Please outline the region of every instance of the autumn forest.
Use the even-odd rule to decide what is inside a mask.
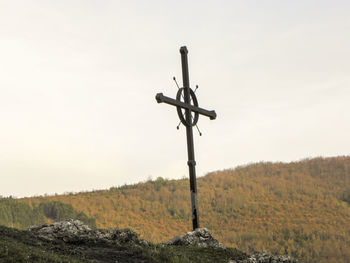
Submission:
[[[349,262],[350,254],[350,157],[334,157],[332,158],[317,158],[288,163],[275,163],[261,162],[210,173],[197,179],[200,222],[201,227],[207,227],[225,246],[236,247],[247,252],[254,250],[268,250],[274,253],[287,254],[302,259],[302,262],[339,263]],[[132,185],[111,188],[107,190],[25,198],[24,199],[4,198],[0,199],[0,224],[20,228],[25,228],[32,224],[47,222],[68,218],[76,218],[84,221],[93,227],[104,228],[116,227],[121,228],[131,228],[144,238],[156,242],[162,242],[191,230],[189,183],[187,179],[171,180],[159,178]]]

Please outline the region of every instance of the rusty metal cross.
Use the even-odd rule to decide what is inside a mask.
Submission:
[[[186,128],[187,141],[188,161],[190,181],[191,200],[192,210],[192,218],[193,230],[199,228],[198,205],[197,196],[196,173],[195,168],[196,164],[195,160],[194,149],[193,130],[192,127],[196,125],[200,114],[208,117],[212,120],[216,118],[216,114],[215,111],[209,111],[198,107],[198,101],[195,95],[195,92],[190,88],[189,79],[188,60],[187,56],[188,52],[186,45],[180,48],[182,68],[183,83],[183,87],[178,90],[176,97],[176,100],[165,96],[161,93],[156,94],[156,99],[158,103],[166,103],[174,106],[177,108],[177,112],[181,122]],[[182,109],[186,110],[183,115]],[[195,114],[192,117],[192,111]],[[182,97],[184,101],[180,101]]]

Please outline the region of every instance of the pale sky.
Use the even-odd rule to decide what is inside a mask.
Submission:
[[[198,123],[203,136],[194,131],[197,177],[212,171],[260,161],[293,161],[308,157],[348,155],[350,147],[350,1],[165,1],[71,1],[32,1],[0,0],[0,195],[17,197],[99,189],[144,181],[151,177],[179,178],[188,177],[186,138],[184,126],[177,130],[178,117],[174,106],[156,103],[155,96],[158,91],[169,97],[175,97],[177,89],[171,77],[175,76],[182,83],[179,47],[186,45],[188,49],[189,69],[191,86],[199,85],[197,96],[200,106],[218,112],[216,121],[201,116]]]

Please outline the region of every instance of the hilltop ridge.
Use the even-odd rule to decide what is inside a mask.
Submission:
[[[44,225],[37,226],[31,226],[28,231],[20,231],[0,226],[0,262],[84,262],[107,263],[185,263],[213,263],[256,263],[269,263],[274,262],[295,263],[296,261],[288,256],[273,256],[265,252],[248,255],[236,249],[225,247],[214,238],[206,228],[200,228],[171,240],[165,244],[155,244],[139,238],[137,234],[129,229],[92,229],[79,220],[67,220]]]

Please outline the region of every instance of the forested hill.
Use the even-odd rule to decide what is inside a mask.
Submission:
[[[90,218],[80,211],[76,211],[70,204],[65,204],[61,202],[57,201],[48,201],[44,200],[41,202],[30,205],[25,202],[9,197],[11,198],[0,198],[0,225],[14,228],[25,229],[32,225],[36,225],[69,219],[73,219],[82,220],[91,227],[94,228],[96,227],[96,221],[94,218]]]
[[[308,262],[349,262],[350,254],[350,157],[337,157],[333,158],[318,158],[289,163],[258,163],[210,173],[198,179],[200,225],[208,228],[224,245],[236,247],[247,252],[251,249],[260,250],[266,249],[279,254],[288,253],[295,257],[302,257]],[[157,242],[166,240],[191,229],[189,184],[188,180],[168,180],[159,177],[155,180],[128,186],[112,188],[108,190],[72,194],[20,199],[34,208],[44,201],[59,201],[66,204],[71,204],[74,209],[96,219],[97,227],[128,227],[139,233],[141,237]]]

